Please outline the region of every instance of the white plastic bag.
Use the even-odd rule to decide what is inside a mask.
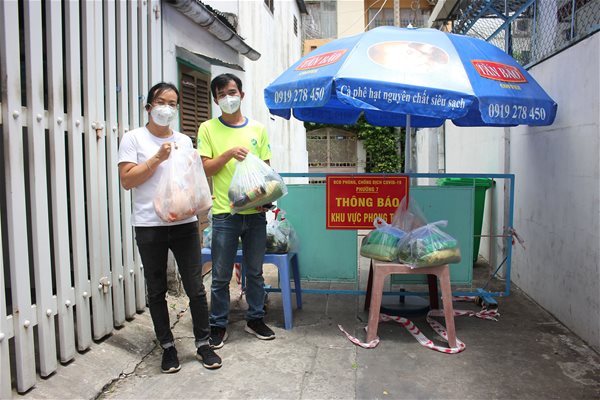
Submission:
[[[386,221],[379,217],[376,217],[373,223],[375,229],[368,233],[366,237],[362,239],[360,250],[360,255],[367,258],[370,258],[382,261],[395,261],[398,257],[398,244],[402,238],[406,235],[406,232],[395,226],[386,223]]]
[[[185,219],[206,211],[212,207],[212,198],[200,157],[195,149],[172,145],[171,152],[164,172],[159,182],[154,201],[154,207],[158,216],[165,222],[173,222]]]
[[[414,267],[427,267],[455,263],[459,263],[461,259],[460,249],[456,240],[448,234],[441,230],[447,226],[447,221],[443,220],[430,223],[415,229],[402,239],[399,244],[399,257],[401,261]]]
[[[292,225],[289,220],[285,218],[285,211],[277,208],[271,212],[274,214],[273,219],[269,220],[267,224],[267,235],[266,252],[269,253],[279,254],[286,253],[297,250],[298,242],[296,233]]]
[[[238,161],[235,170],[228,192],[232,214],[245,210],[252,209],[270,203],[287,194],[287,188],[280,175],[262,160],[250,152],[243,161]]]

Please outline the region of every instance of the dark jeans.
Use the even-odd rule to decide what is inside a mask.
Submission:
[[[247,215],[235,214],[215,214],[212,218],[212,240],[211,244],[212,264],[211,307],[210,326],[227,327],[228,319],[230,301],[229,284],[232,278],[233,266],[240,236],[242,241],[243,263],[246,275],[246,298],[248,305],[246,320],[261,319],[264,315],[264,300],[265,296],[263,272],[263,262],[266,245],[266,221],[265,212]]]
[[[209,332],[208,311],[206,293],[202,279],[201,249],[197,222],[178,225],[151,227],[135,227],[136,240],[142,262],[147,291],[147,301],[150,311],[157,339],[162,346],[173,343],[174,339],[170,327],[169,314],[165,296],[167,291],[167,262],[168,252],[170,248],[175,257],[184,288],[189,300],[194,335],[197,347],[208,340]]]

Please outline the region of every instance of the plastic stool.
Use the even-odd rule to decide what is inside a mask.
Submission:
[[[454,313],[452,301],[452,293],[451,289],[449,268],[448,264],[434,267],[412,268],[405,264],[391,263],[372,260],[372,270],[373,274],[367,331],[367,343],[373,340],[377,337],[380,309],[382,300],[384,281],[386,276],[392,274],[425,274],[437,276],[440,282],[442,297],[443,309],[445,318],[448,337],[448,343],[451,348],[456,347],[456,336],[454,320]]]
[[[296,297],[296,305],[297,309],[302,309],[302,302],[301,287],[297,253],[293,252],[282,254],[265,254],[263,263],[268,264],[273,264],[278,268],[279,276],[279,288],[264,288],[268,292],[282,292],[282,301],[284,312],[284,326],[286,330],[292,329],[292,321],[293,319],[291,299],[290,268],[291,267],[293,275]],[[234,262],[242,265],[242,287],[245,287],[245,271],[243,263],[243,255],[242,250],[238,250]],[[202,248],[202,265],[212,260],[211,249]]]

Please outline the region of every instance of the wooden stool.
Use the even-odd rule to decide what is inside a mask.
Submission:
[[[412,268],[405,264],[392,263],[372,260],[372,284],[370,298],[369,316],[367,330],[367,343],[373,340],[377,337],[380,309],[382,300],[384,281],[386,276],[392,274],[420,274],[435,275],[439,279],[442,293],[442,301],[447,330],[449,347],[453,348],[457,346],[454,319],[454,313],[452,301],[452,293],[451,289],[449,268],[448,264],[434,267]],[[437,300],[437,292],[435,295]]]

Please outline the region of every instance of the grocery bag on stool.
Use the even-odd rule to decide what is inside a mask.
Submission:
[[[375,229],[370,232],[363,239],[361,243],[360,252],[361,256],[382,261],[395,261],[398,257],[398,244],[402,238],[406,235],[406,232],[388,223],[380,217],[376,217],[373,223]]]
[[[289,220],[285,218],[285,211],[278,208],[272,211],[274,218],[267,221],[267,235],[266,252],[269,253],[280,254],[287,253],[291,251],[297,251],[298,242],[296,233],[292,225]]]
[[[427,224],[412,231],[399,243],[399,257],[401,261],[414,267],[428,267],[461,262],[461,255],[457,240],[440,229],[447,226],[447,221],[443,220]]]

